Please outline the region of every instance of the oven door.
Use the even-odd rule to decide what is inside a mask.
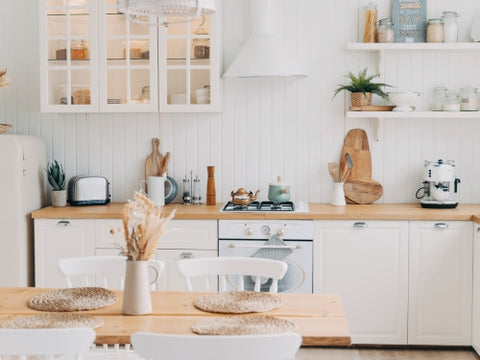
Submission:
[[[278,282],[278,292],[312,293],[313,289],[312,270],[313,272],[312,259],[313,253],[312,249],[313,241],[284,240],[287,246],[294,250],[284,260],[288,265],[288,270],[284,277]],[[219,239],[219,256],[244,257],[251,256],[261,249],[268,248],[265,244],[265,240],[241,240]],[[245,277],[244,281],[246,290],[253,291],[254,287],[254,281],[249,277]],[[237,280],[232,276],[227,283],[229,290],[236,290]],[[261,285],[261,291],[268,291],[271,281],[270,279]]]

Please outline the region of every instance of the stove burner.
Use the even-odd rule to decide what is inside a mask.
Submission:
[[[253,212],[262,211],[294,211],[294,203],[292,202],[275,203],[270,201],[262,201],[264,202],[254,201],[247,205],[236,205],[229,201],[224,206],[222,209],[224,211],[236,211],[240,212],[245,211]]]

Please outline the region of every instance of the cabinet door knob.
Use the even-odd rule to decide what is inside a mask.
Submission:
[[[369,225],[365,222],[355,222],[353,225],[354,228],[367,228],[368,226]]]
[[[433,226],[437,229],[447,229],[449,227],[448,223],[437,223]]]
[[[71,225],[70,221],[66,220],[60,220],[57,224],[57,226],[62,227],[66,227],[71,226]]]
[[[180,258],[183,259],[190,259],[194,257],[194,254],[190,252],[184,252],[180,254]]]

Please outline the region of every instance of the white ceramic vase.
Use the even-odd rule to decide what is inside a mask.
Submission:
[[[149,266],[148,261],[144,260],[126,260],[126,267],[125,280],[122,309],[122,313],[126,315],[144,315],[152,312],[152,307],[150,289],[150,285],[154,283],[157,279],[159,274],[156,268],[152,266]],[[153,279],[149,281],[148,268],[154,269],[155,275]]]
[[[55,207],[62,207],[66,206],[66,190],[52,190],[51,193],[51,198],[52,206]]]

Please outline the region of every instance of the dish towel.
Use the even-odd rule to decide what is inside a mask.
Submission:
[[[276,248],[271,249],[267,248],[262,248],[252,255],[252,257],[267,258],[277,260],[283,260],[289,255],[293,252],[293,249],[287,248],[284,249]],[[288,246],[281,238],[274,234],[270,238],[264,245],[271,246],[275,246],[279,247],[284,246]]]

